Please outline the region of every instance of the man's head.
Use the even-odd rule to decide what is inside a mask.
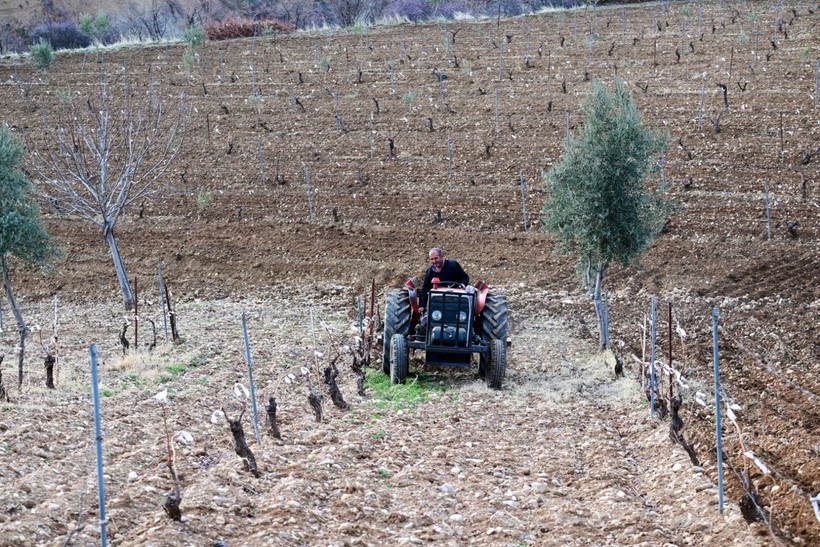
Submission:
[[[443,264],[444,260],[444,256],[443,252],[440,248],[434,247],[429,252],[429,258],[432,265],[437,270],[441,268]]]

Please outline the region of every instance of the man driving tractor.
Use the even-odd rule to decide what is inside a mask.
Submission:
[[[457,261],[445,258],[442,249],[435,247],[429,251],[429,259],[432,265],[427,269],[422,286],[418,293],[419,299],[419,314],[423,316],[429,291],[433,288],[433,279],[438,277],[438,283],[445,287],[455,284],[459,284],[469,288],[469,277]]]

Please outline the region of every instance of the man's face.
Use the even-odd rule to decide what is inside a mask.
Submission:
[[[435,269],[440,269],[444,260],[443,255],[433,252],[429,252],[429,258],[431,263]]]

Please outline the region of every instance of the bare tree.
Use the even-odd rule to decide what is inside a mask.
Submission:
[[[343,27],[352,27],[357,21],[369,18],[374,7],[375,2],[371,0],[328,0],[327,5],[334,16],[338,24]]]
[[[76,215],[101,229],[104,240],[110,248],[126,309],[133,310],[134,298],[113,229],[130,204],[156,193],[158,180],[167,172],[179,153],[188,114],[184,94],[178,108],[168,114],[154,94],[149,104],[136,105],[126,85],[121,102],[114,106],[104,70],[105,65],[101,65],[99,92],[84,105],[62,105],[57,126],[46,133],[48,150],[34,153],[35,168],[41,179],[41,193],[63,217]]]

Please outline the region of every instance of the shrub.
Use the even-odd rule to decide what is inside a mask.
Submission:
[[[424,0],[396,0],[384,10],[383,14],[387,16],[396,16],[405,18],[410,21],[417,22],[429,19],[431,15],[432,11],[430,4]]]
[[[183,37],[185,42],[192,48],[195,48],[207,41],[208,37],[205,31],[200,26],[192,26],[185,29]]]
[[[42,24],[32,29],[30,36],[30,44],[34,44],[38,43],[42,40],[46,40],[54,50],[67,49],[75,49],[87,47],[91,44],[91,38],[80,30],[72,21],[63,21],[61,22],[50,22]]]
[[[105,44],[113,43],[117,38],[116,34],[113,29],[112,24],[107,14],[101,10],[94,16],[89,14],[81,13],[79,20],[79,29],[93,39],[100,43]]]
[[[255,21],[245,18],[229,18],[222,21],[206,24],[204,30],[207,36],[211,40],[223,40],[236,38],[251,37],[255,35],[262,35],[262,31],[267,28],[275,32],[294,32],[294,25],[275,20],[269,20]]]
[[[51,45],[46,39],[40,39],[40,41],[30,47],[29,54],[31,61],[37,71],[48,71],[53,59],[53,50]]]

